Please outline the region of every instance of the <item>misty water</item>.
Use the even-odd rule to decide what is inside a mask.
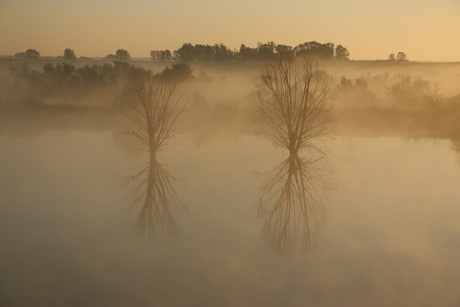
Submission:
[[[175,306],[278,306],[283,305],[306,306],[455,306],[459,301],[460,267],[459,262],[460,168],[457,155],[448,139],[407,140],[400,137],[350,137],[335,135],[326,144],[327,154],[323,162],[320,182],[327,183],[324,189],[312,183],[313,197],[319,208],[297,218],[317,221],[309,230],[310,241],[304,244],[302,229],[289,244],[277,244],[280,237],[266,235],[266,217],[259,212],[261,192],[273,170],[289,157],[289,152],[273,145],[268,139],[250,134],[230,139],[215,136],[203,144],[187,134],[179,135],[176,143],[158,154],[157,159],[174,179],[171,184],[184,209],[172,213],[176,227],[172,234],[167,227],[156,227],[154,233],[140,233],[136,223],[142,204],[133,205],[132,183],[125,181],[149,161],[149,154],[135,150],[118,141],[111,131],[83,131],[77,129],[48,131],[29,136],[0,135],[0,239],[1,245],[0,270],[0,303],[4,305],[55,306]]]
[[[275,62],[276,67],[260,63],[180,66],[189,74],[187,80],[168,80],[155,72],[167,72],[166,63],[145,62],[152,71],[127,63],[80,65],[69,80],[56,63],[48,65],[46,74],[41,62],[33,63],[39,70],[17,63],[17,69],[4,70],[0,99],[0,306],[413,306],[458,306],[460,277],[459,255],[460,175],[460,96],[457,91],[458,65],[383,63],[321,63],[322,72],[311,62]],[[99,83],[85,77],[88,70],[97,72],[104,67],[108,72]],[[287,72],[290,78],[279,78],[279,72]]]

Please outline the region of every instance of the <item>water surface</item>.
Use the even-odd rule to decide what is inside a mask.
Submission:
[[[460,168],[449,140],[408,141],[398,138],[336,138],[329,143],[324,175],[328,190],[318,201],[324,214],[318,226],[311,230],[311,243],[307,247],[297,240],[281,249],[264,232],[267,217],[259,214],[259,199],[271,172],[290,156],[287,151],[276,148],[267,140],[253,136],[244,136],[232,141],[214,140],[198,146],[186,135],[182,136],[178,145],[169,147],[157,157],[169,174],[175,177],[174,190],[186,210],[172,212],[177,228],[174,233],[169,232],[139,235],[136,222],[141,205],[134,206],[125,178],[139,171],[138,166],[148,162],[148,156],[128,149],[109,132],[60,131],[43,133],[29,138],[0,138],[0,237],[2,255],[0,262],[0,302],[6,306],[30,305],[37,306],[149,306],[153,305],[182,306],[255,306],[304,305],[325,306],[458,306],[460,299],[457,289],[460,282],[460,226],[458,222],[460,197]]]

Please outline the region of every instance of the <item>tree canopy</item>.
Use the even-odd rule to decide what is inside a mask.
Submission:
[[[258,42],[255,48],[249,47],[242,43],[239,50],[232,50],[223,44],[219,44],[209,45],[185,43],[178,49],[172,52],[169,50],[154,50],[150,51],[150,56],[153,61],[167,61],[174,60],[184,62],[230,62],[259,60],[263,61],[272,59],[278,56],[289,57],[289,58],[306,55],[323,60],[331,60],[335,59],[342,60],[348,60],[350,53],[344,46],[340,45],[335,46],[333,43],[320,43],[315,41],[305,42],[294,47],[269,41],[270,42]]]
[[[117,57],[121,60],[129,60],[131,57],[128,51],[124,49],[118,49],[115,54],[116,54]]]
[[[66,60],[75,60],[76,58],[76,56],[74,50],[70,49],[71,48],[66,48],[64,51],[63,58]]]
[[[35,49],[27,49],[26,51],[17,53],[15,54],[15,58],[22,59],[39,59],[40,57],[40,53]]]

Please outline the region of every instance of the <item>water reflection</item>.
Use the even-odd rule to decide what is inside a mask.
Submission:
[[[451,149],[453,150],[458,164],[460,165],[460,138],[458,137],[453,137],[451,140]]]
[[[178,229],[174,217],[175,213],[182,212],[185,208],[177,196],[172,184],[174,179],[157,160],[157,153],[164,150],[164,146],[170,143],[174,138],[175,134],[174,130],[176,121],[183,109],[181,98],[177,93],[175,84],[161,80],[150,73],[138,81],[135,87],[135,96],[127,100],[127,105],[129,109],[126,113],[126,133],[136,140],[145,148],[149,155],[149,160],[138,173],[127,178],[132,187],[131,191],[133,199],[133,204],[141,206],[137,219],[136,227],[140,235],[147,233],[153,237],[157,232],[168,233],[173,233]]]
[[[136,227],[140,235],[148,233],[152,237],[159,231],[163,233],[173,233],[178,229],[174,217],[175,214],[185,209],[179,199],[174,189],[173,184],[174,178],[167,171],[157,160],[155,152],[150,152],[150,161],[144,165],[138,173],[127,178],[132,187],[131,191],[133,199],[133,205],[141,207],[137,217]]]
[[[262,189],[259,207],[259,213],[264,219],[263,231],[266,239],[279,251],[288,251],[294,246],[298,245],[305,250],[311,245],[313,236],[325,221],[325,206],[331,185],[327,179],[330,173],[327,166],[325,155],[319,155],[307,159],[296,154],[290,154],[288,158],[276,167],[271,173],[271,177]]]
[[[331,109],[328,103],[329,94],[328,79],[324,72],[318,70],[317,63],[308,58],[304,58],[297,62],[291,59],[281,58],[263,69],[258,86],[258,107],[263,121],[267,128],[267,135],[277,144],[289,151],[289,157],[278,166],[272,173],[271,177],[262,190],[259,212],[265,219],[264,232],[266,239],[280,251],[288,250],[298,243],[304,250],[311,245],[313,235],[323,223],[325,219],[324,201],[327,195],[327,186],[325,178],[325,164],[326,156],[322,140],[328,135],[332,119],[330,113]]]

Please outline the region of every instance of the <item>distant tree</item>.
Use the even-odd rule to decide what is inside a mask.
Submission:
[[[294,56],[294,52],[293,47],[285,45],[279,44],[275,46],[276,54],[280,55],[284,57],[289,57],[289,58]]]
[[[336,86],[334,95],[337,101],[345,103],[346,105],[359,106],[367,106],[374,101],[375,95],[369,90],[367,81],[366,77],[362,76],[355,79],[355,83],[353,85],[353,81],[342,76],[340,84]]]
[[[154,50],[150,51],[150,58],[155,61],[170,61],[173,59],[173,55],[170,50],[166,49],[168,50]]]
[[[394,52],[393,54],[392,52],[389,56],[388,60],[393,61],[397,60],[396,59]]]
[[[154,61],[159,61],[159,51],[155,50],[151,50],[150,53],[150,59]]]
[[[54,73],[55,69],[54,71],[54,66],[50,63],[46,63],[43,68],[43,72],[46,74],[50,74]]]
[[[130,60],[131,57],[128,51],[124,49],[118,49],[116,52],[116,57],[117,55],[118,59],[128,61],[126,60]]]
[[[40,57],[40,53],[35,49],[28,49],[24,52],[20,52],[15,54],[15,58],[22,59],[39,59]]]
[[[68,48],[64,50],[63,59],[66,60],[76,60],[76,56],[73,50],[69,48]]]
[[[353,86],[352,80],[348,79],[344,76],[341,77],[340,85],[337,87],[342,90],[343,89],[348,89]]]
[[[168,49],[161,51],[160,58],[164,61],[169,61],[173,59],[173,56],[170,50]]]
[[[397,102],[406,104],[407,105],[417,105],[431,101],[431,86],[429,81],[423,79],[418,77],[413,79],[411,75],[398,75],[399,81],[394,84],[389,88],[390,94]]]
[[[245,46],[243,43],[240,47],[239,53],[239,57],[243,60],[249,60],[254,59],[257,55],[257,49]]]
[[[189,64],[182,62],[181,63],[177,63],[173,64],[171,68],[170,67],[166,67],[161,74],[159,74],[160,78],[161,78],[168,81],[179,82],[189,80],[193,78],[193,71],[190,66]]]
[[[15,53],[14,57],[17,59],[24,59],[25,57],[25,53],[23,52],[17,52],[19,53]]]
[[[326,60],[332,60],[334,56],[334,44],[332,43],[328,43],[324,44],[314,41],[310,41],[312,42],[306,42],[295,47],[294,49],[296,53],[296,55],[300,56],[305,55],[311,56],[315,58]]]
[[[107,55],[102,59],[111,60],[119,60],[119,57],[116,55],[113,54],[109,54]]]
[[[194,47],[193,61],[199,61],[201,62],[206,61],[211,61],[213,57],[213,50],[212,46],[208,45],[196,44]]]
[[[36,59],[40,58],[40,54],[37,50],[33,49],[27,49],[25,52],[26,59],[27,58],[32,59]]]
[[[397,56],[397,60],[400,61],[406,61],[408,60],[406,54],[403,52],[398,52]]]
[[[268,59],[273,58],[275,54],[275,49],[276,45],[272,40],[271,42],[263,43],[258,42],[258,54],[260,59]]]
[[[75,66],[72,65],[68,63],[62,62],[64,63],[58,63],[56,66],[55,71],[59,74],[67,75],[69,76],[73,73],[74,73],[76,69]]]
[[[196,59],[195,52],[195,48],[192,44],[188,43],[184,43],[181,48],[178,49],[175,53],[179,61],[186,62],[194,61],[195,57]]]
[[[348,60],[349,54],[349,50],[348,52],[347,48],[346,48],[341,45],[337,45],[335,49],[335,58],[339,60]]]
[[[113,61],[114,66],[114,70],[119,73],[123,73],[129,71],[130,67],[130,64],[124,61],[118,60],[114,60],[116,61]]]
[[[235,56],[234,52],[233,52],[227,47],[223,44],[222,43],[220,44],[215,44],[212,48],[212,52],[213,60],[217,62],[226,62],[232,60]]]

